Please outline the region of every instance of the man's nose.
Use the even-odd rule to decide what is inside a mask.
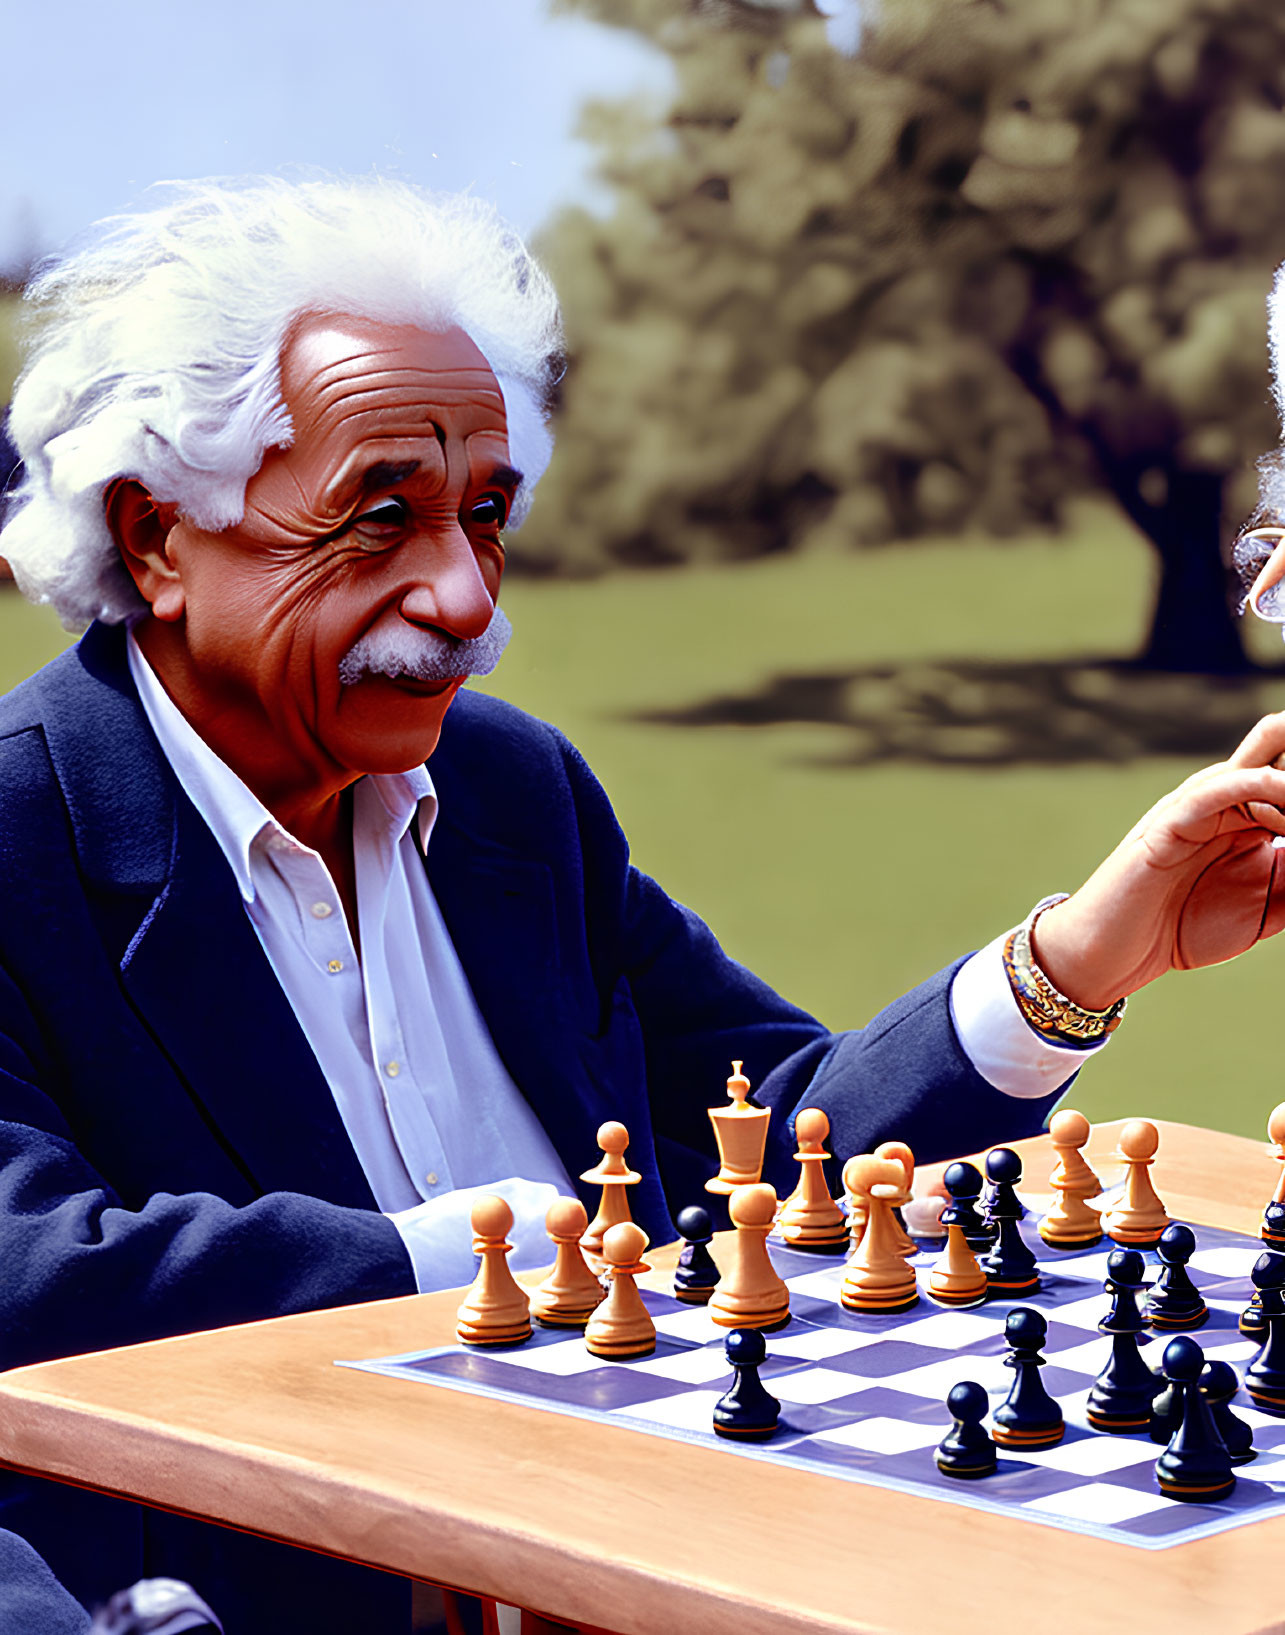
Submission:
[[[410,580],[398,608],[408,623],[424,628],[431,628],[463,641],[481,635],[491,622],[495,604],[473,545],[464,529],[457,524],[403,546]]]

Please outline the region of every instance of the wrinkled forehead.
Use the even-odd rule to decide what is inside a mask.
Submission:
[[[407,431],[429,427],[468,436],[476,432],[504,433],[506,426],[503,393],[484,355],[468,335],[458,327],[435,330],[352,316],[307,314],[295,322],[283,347],[281,365],[283,395],[295,426],[296,444],[326,437],[348,423],[370,425],[372,419],[403,425]]]

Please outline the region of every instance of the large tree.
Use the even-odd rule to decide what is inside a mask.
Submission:
[[[1009,536],[1057,521],[1069,495],[1105,485],[1156,547],[1162,572],[1146,662],[1162,668],[1234,671],[1246,663],[1228,610],[1221,541],[1252,500],[1254,457],[1274,440],[1264,340],[1264,295],[1285,245],[1285,15],[1277,0],[878,0],[856,54],[846,54],[809,0],[567,0],[564,5],[645,34],[673,58],[677,91],[662,120],[644,105],[596,107],[585,116],[615,201],[605,218],[581,209],[560,216],[541,245],[565,296],[571,328],[560,455],[524,537],[527,560],[584,572],[607,563],[737,556],[791,548],[875,544],[966,527]]]

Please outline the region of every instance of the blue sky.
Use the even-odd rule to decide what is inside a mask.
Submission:
[[[133,202],[153,180],[309,166],[360,172],[375,168],[436,187],[472,189],[494,200],[519,229],[530,232],[560,200],[595,196],[590,177],[592,153],[571,134],[586,98],[646,93],[661,101],[670,78],[666,61],[633,36],[573,18],[549,18],[546,0],[224,0],[215,7],[197,0],[45,0],[7,8],[5,29],[5,155],[0,171],[0,269],[58,245],[90,221]]]

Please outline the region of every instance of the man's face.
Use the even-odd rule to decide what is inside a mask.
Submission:
[[[313,315],[297,324],[282,354],[282,386],[295,431],[291,448],[270,451],[249,483],[242,521],[215,535],[179,521],[166,545],[181,580],[183,617],[171,630],[184,643],[186,680],[201,698],[179,698],[204,734],[244,767],[276,759],[286,776],[297,768],[327,784],[339,773],[406,770],[432,753],[445,711],[462,682],[365,675],[350,686],[340,682],[340,663],[362,637],[414,640],[420,631],[465,641],[487,630],[505,564],[500,535],[519,477],[510,467],[503,397],[486,359],[462,331],[429,332],[360,318]]]

